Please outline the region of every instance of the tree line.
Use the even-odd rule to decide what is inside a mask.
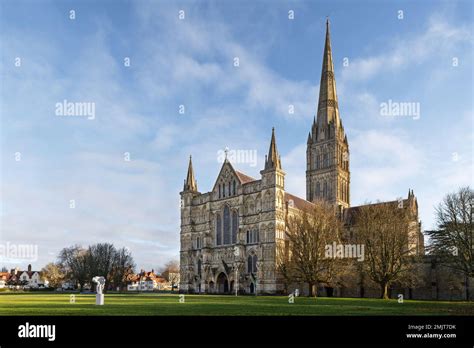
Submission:
[[[57,262],[46,265],[42,271],[52,287],[62,286],[63,282],[67,281],[79,286],[81,292],[85,285],[90,284],[94,289],[95,285],[92,281],[93,276],[102,276],[106,279],[107,289],[117,289],[122,290],[126,287],[129,276],[133,275],[135,271],[135,264],[131,252],[126,248],[121,248],[117,249],[113,244],[107,243],[98,243],[84,248],[78,245],[74,245],[63,249],[59,253]]]

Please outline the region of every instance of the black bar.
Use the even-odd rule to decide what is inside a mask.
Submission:
[[[40,345],[86,345],[95,344],[105,346],[109,345],[126,344],[132,347],[144,344],[155,346],[183,344],[190,345],[204,344],[209,345],[221,345],[225,342],[234,343],[245,342],[253,344],[279,344],[290,345],[306,343],[316,344],[369,345],[398,345],[435,346],[440,345],[473,347],[474,337],[474,317],[395,316],[389,317],[322,316],[314,317],[287,316],[277,317],[205,316],[201,317],[191,316],[122,317],[112,316],[97,317],[85,316],[45,316],[23,317],[0,317],[0,348],[13,346]],[[28,323],[38,325],[55,325],[55,340],[50,342],[47,338],[18,338],[19,326]],[[456,334],[456,338],[407,338],[407,334],[429,334]],[[443,327],[442,331],[438,325],[454,325],[455,328]],[[412,325],[418,329],[409,329],[408,325]]]

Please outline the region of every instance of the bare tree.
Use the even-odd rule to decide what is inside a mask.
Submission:
[[[175,260],[170,260],[172,261],[167,262],[163,268],[162,269],[161,274],[171,285],[172,289],[173,289],[178,285],[179,281],[179,262]]]
[[[309,296],[317,296],[317,285],[321,283],[329,284],[333,281],[338,269],[337,265],[340,261],[333,258],[328,258],[325,253],[326,247],[334,242],[339,243],[342,229],[342,223],[336,215],[334,207],[322,201],[314,204],[312,208],[301,211],[301,213],[292,215],[287,218],[287,227],[286,234],[288,241],[288,251],[277,264],[279,270],[288,281],[300,283],[307,283],[309,287]]]
[[[88,265],[88,256],[87,250],[77,245],[62,249],[60,253],[58,258],[59,260],[58,264],[60,265],[62,271],[65,275],[65,279],[78,283],[80,287],[80,291],[82,291],[84,287],[85,283],[90,281]]]
[[[117,288],[117,287],[121,289],[125,288],[130,276],[134,274],[135,264],[132,256],[130,251],[126,248],[122,248],[115,251],[113,259],[112,268],[109,276],[109,280],[113,288]]]
[[[47,280],[49,284],[49,286],[55,288],[60,287],[62,283],[65,278],[65,274],[61,271],[61,266],[55,263],[48,263],[47,265],[43,267],[40,273],[41,273],[42,278]]]
[[[410,235],[410,221],[407,209],[398,207],[397,204],[385,203],[363,205],[359,208],[355,214],[356,240],[365,246],[365,251],[363,269],[367,274],[370,279],[380,286],[381,292],[381,298],[386,299],[390,298],[388,292],[390,285],[396,282],[400,284],[409,279],[415,273],[413,260],[412,260],[414,252]]]
[[[276,269],[278,277],[281,277],[284,288],[283,290],[286,295],[289,291],[289,288],[293,280],[293,278],[289,261],[289,241],[283,242],[277,242],[276,249]]]
[[[437,223],[438,229],[434,231],[428,231],[427,234],[430,239],[430,246],[427,248],[429,252],[436,255],[444,266],[465,277],[464,283],[466,300],[470,301],[469,282],[470,278],[474,277],[474,235],[472,210],[474,201],[474,191],[469,187],[464,187],[459,189],[456,193],[447,194],[436,209]]]
[[[89,246],[87,254],[88,266],[90,272],[89,277],[91,278],[95,276],[101,276],[105,277],[110,285],[110,275],[112,271],[112,268],[116,251],[113,244],[107,243],[99,243],[94,245]]]
[[[121,287],[125,286],[129,275],[134,272],[135,265],[131,254],[128,250],[124,248],[117,250],[113,244],[105,243],[99,243],[88,247],[88,249],[84,249],[79,246],[74,246],[61,250],[59,257],[59,265],[61,266],[62,272],[66,275],[65,279],[71,280],[79,283],[81,292],[85,283],[90,281],[95,276],[101,276],[106,277],[109,287]]]

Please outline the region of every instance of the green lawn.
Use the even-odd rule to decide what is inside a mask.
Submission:
[[[267,315],[474,315],[474,302],[421,301],[405,300],[403,304],[395,300],[335,298],[311,298],[301,297],[295,298],[295,303],[289,305],[287,297],[279,296],[245,296],[185,295],[185,303],[179,303],[179,296],[168,294],[105,294],[105,306],[95,306],[95,295],[75,295],[76,304],[69,303],[69,294],[37,294],[26,293],[22,294],[6,293],[0,295],[0,315],[150,315],[250,315],[254,316]]]

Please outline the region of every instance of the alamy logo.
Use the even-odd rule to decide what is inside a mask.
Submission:
[[[48,338],[48,341],[55,341],[55,325],[41,325],[29,324],[29,322],[26,322],[25,325],[20,325],[18,328],[18,337],[23,338]]]
[[[38,245],[28,244],[13,244],[7,241],[6,244],[0,244],[0,259],[8,259],[13,260],[13,259],[17,260],[19,259],[23,260],[27,260],[35,262],[38,258]]]
[[[224,150],[217,150],[217,161],[222,164],[227,158],[231,163],[236,163],[249,164],[250,167],[255,167],[257,164],[257,150],[245,149],[234,149],[230,150],[227,148]]]
[[[389,99],[388,102],[384,102],[380,104],[380,114],[383,116],[404,116],[413,117],[414,120],[418,120],[420,117],[420,102],[396,102]]]
[[[55,104],[55,112],[56,116],[71,116],[86,117],[90,120],[95,119],[95,102],[69,102],[64,98],[63,102],[59,102]]]
[[[329,244],[325,246],[325,258],[331,258],[335,259],[337,258],[341,259],[346,258],[355,258],[359,261],[364,261],[365,257],[365,248],[364,244],[338,244],[334,241],[333,244]]]

